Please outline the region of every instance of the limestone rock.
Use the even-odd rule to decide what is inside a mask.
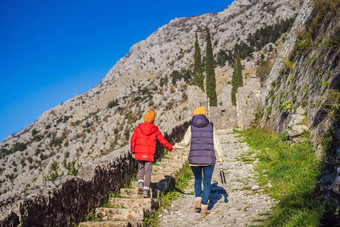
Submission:
[[[261,187],[257,185],[253,185],[255,186],[252,186],[251,190],[253,191],[257,191],[261,189]]]
[[[300,135],[303,134],[303,133],[308,131],[310,129],[307,126],[303,125],[294,125],[291,130],[288,130],[288,133],[289,137],[295,137]]]

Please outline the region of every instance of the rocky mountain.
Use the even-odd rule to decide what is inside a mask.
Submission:
[[[46,181],[54,179],[63,174],[75,175],[81,166],[128,144],[130,135],[135,126],[140,123],[143,115],[150,107],[156,110],[156,123],[163,132],[169,132],[173,126],[191,118],[191,113],[187,103],[192,80],[192,76],[195,34],[198,34],[199,41],[203,54],[205,50],[206,26],[210,29],[216,63],[216,84],[220,110],[230,109],[232,113],[236,113],[234,123],[226,122],[229,127],[247,127],[253,118],[253,114],[245,115],[245,108],[252,109],[256,104],[250,91],[257,91],[259,95],[266,79],[255,73],[265,60],[268,66],[263,68],[268,71],[279,53],[286,38],[285,32],[287,32],[302,6],[303,0],[237,0],[221,12],[206,14],[193,17],[173,19],[170,23],[158,29],[146,39],[132,46],[129,53],[121,59],[117,63],[97,86],[85,93],[77,96],[45,112],[34,122],[19,132],[9,136],[0,144],[0,202],[14,197],[31,188],[38,187]],[[238,107],[232,107],[230,98],[232,67],[231,54],[236,48],[246,52],[242,58],[244,87],[238,91]],[[268,78],[276,78],[272,73]],[[280,31],[276,35],[273,31]],[[262,98],[258,95],[258,101]]]

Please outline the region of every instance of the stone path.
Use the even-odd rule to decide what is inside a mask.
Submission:
[[[137,181],[132,181],[132,188],[120,188],[120,198],[111,198],[110,203],[114,208],[110,208],[100,207],[95,210],[95,218],[99,221],[93,221],[83,222],[79,224],[79,227],[136,227],[143,226],[144,217],[153,212],[159,208],[159,202],[157,198],[165,194],[172,183],[174,183],[174,177],[177,171],[183,167],[188,155],[188,149],[180,153],[170,152],[154,165],[151,180],[150,194],[152,195],[152,198],[142,198],[142,195],[138,195],[137,190]]]
[[[199,213],[195,213],[193,208],[194,204],[194,180],[192,179],[189,186],[184,192],[184,194],[173,202],[171,207],[160,215],[160,226],[210,226],[254,226],[262,224],[261,219],[267,219],[274,201],[256,184],[255,175],[253,168],[253,163],[257,163],[254,159],[254,153],[250,154],[252,150],[244,143],[241,143],[235,134],[228,134],[225,130],[218,131],[219,137],[224,154],[223,161],[223,168],[226,175],[227,184],[221,186],[219,174],[219,167],[214,170],[212,185],[212,191],[210,196],[213,203],[208,206],[211,208],[211,214],[206,217],[202,217]]]
[[[270,213],[273,202],[256,183],[253,167],[255,154],[245,143],[241,143],[235,134],[231,134],[227,131],[219,130],[218,134],[224,154],[223,168],[225,172],[227,181],[226,185],[220,185],[219,168],[214,169],[209,207],[212,213],[206,217],[202,217],[199,213],[195,213],[193,208],[194,202],[194,179],[191,180],[189,185],[182,196],[173,201],[172,206],[167,210],[160,214],[160,226],[250,226],[261,225],[261,219],[267,218]],[[152,198],[146,199],[137,194],[137,181],[132,182],[133,188],[122,188],[120,191],[120,198],[111,198],[111,204],[116,208],[109,208],[101,207],[96,209],[95,216],[98,221],[83,222],[78,225],[81,227],[108,227],[143,226],[144,217],[158,209],[159,205],[157,198],[165,194],[169,186],[173,182],[175,174],[183,166],[188,155],[188,149],[170,152],[159,162],[153,166],[151,190]]]

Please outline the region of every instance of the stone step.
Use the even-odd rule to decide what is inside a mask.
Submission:
[[[187,159],[187,157],[180,157],[178,158],[173,158],[175,159],[169,158],[165,158],[160,161],[163,163],[185,163],[185,162]]]
[[[159,182],[164,180],[168,181],[172,180],[170,179],[174,177],[170,175],[158,174],[158,172],[156,176],[156,174],[152,175],[151,176],[151,182]]]
[[[165,155],[166,156],[163,156],[162,160],[163,158],[174,159],[185,159],[189,156],[187,154],[179,153],[169,153]]]
[[[157,189],[158,187],[158,183],[156,182],[151,182],[150,187],[152,189]],[[132,181],[131,184],[133,188],[137,188],[138,186],[138,181]]]
[[[174,172],[176,173],[179,169],[179,168],[167,166],[154,166],[153,169],[153,173],[157,173],[158,174],[160,172]]]
[[[132,189],[128,188],[121,188],[120,190],[120,194],[122,197],[135,198],[143,198],[143,195],[139,194],[138,195],[138,190],[136,188]],[[151,198],[156,198],[160,196],[161,194],[160,190],[158,189],[150,189],[150,194]]]
[[[90,222],[83,222],[79,223],[78,227],[142,227],[143,225],[143,221],[95,221],[97,222],[92,221]]]
[[[161,192],[166,191],[169,186],[170,182],[169,182],[165,179],[158,182],[151,182],[150,186],[151,190],[159,189]],[[132,181],[132,187],[137,188],[138,188],[138,182],[136,181]]]
[[[177,171],[156,171],[158,172],[154,172],[151,174],[158,175],[162,175],[166,176],[175,177]]]
[[[110,201],[114,206],[116,206],[124,208],[143,208],[145,212],[146,211],[151,212],[158,209],[159,207],[159,202],[157,199],[151,198],[111,198]]]
[[[179,168],[179,169],[183,167],[185,163],[183,162],[176,162],[172,160],[173,161],[165,160],[163,162],[163,159],[160,163],[159,161],[159,166],[168,167]]]
[[[144,217],[144,213],[143,209],[131,208],[105,208],[99,207],[101,208],[96,208],[96,216],[99,220],[104,221],[143,221]]]
[[[189,154],[188,152],[170,152],[172,153],[168,153],[166,156],[170,158],[174,157],[174,158],[178,157],[187,158]]]

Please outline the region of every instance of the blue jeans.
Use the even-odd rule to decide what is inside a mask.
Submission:
[[[208,200],[209,198],[211,181],[214,168],[214,165],[209,165],[211,166],[191,166],[192,171],[195,178],[195,183],[194,187],[195,191],[195,197],[202,197],[202,202],[200,202],[204,205],[206,205],[208,204]],[[202,171],[203,173],[203,192],[202,189]]]

